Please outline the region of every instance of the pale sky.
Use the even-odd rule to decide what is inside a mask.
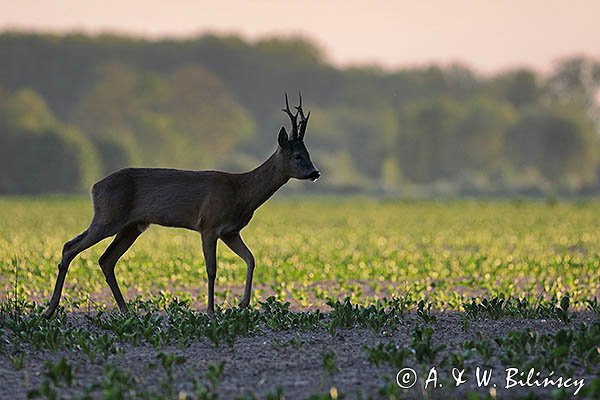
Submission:
[[[0,30],[12,29],[63,32],[75,30],[95,33],[108,31],[134,34],[149,37],[190,37],[204,32],[235,33],[251,39],[277,35],[303,35],[317,42],[330,60],[339,65],[376,64],[389,68],[438,63],[446,64],[456,62],[464,63],[483,73],[492,73],[509,67],[528,66],[547,72],[560,57],[578,54],[600,58],[600,1],[517,0],[513,1],[471,0],[420,1],[334,0],[277,1],[273,0],[190,1],[180,0],[37,0],[0,0]]]

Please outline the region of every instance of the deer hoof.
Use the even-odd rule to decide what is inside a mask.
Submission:
[[[243,301],[239,304],[239,308],[248,308],[250,303],[250,301],[248,300],[241,300]]]
[[[54,315],[55,309],[56,308],[50,307],[43,313],[44,318],[49,319]]]

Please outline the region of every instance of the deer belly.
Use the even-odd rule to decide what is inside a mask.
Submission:
[[[252,215],[242,217],[238,220],[227,223],[220,226],[217,232],[219,236],[224,236],[238,233],[248,224],[252,217]]]
[[[169,207],[162,207],[156,204],[137,210],[136,214],[140,217],[137,219],[152,224],[170,227],[187,228],[192,229],[194,228],[195,214],[193,207],[178,207],[177,204],[173,204]]]

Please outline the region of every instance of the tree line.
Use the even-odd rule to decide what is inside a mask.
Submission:
[[[293,98],[299,88],[304,94],[305,109],[313,110],[306,141],[323,175],[322,183],[310,188],[319,191],[438,195],[483,194],[578,194],[600,192],[600,156],[598,91],[600,87],[600,62],[578,56],[559,61],[549,74],[543,75],[527,69],[508,70],[493,76],[482,76],[463,65],[417,67],[387,71],[375,67],[341,68],[332,65],[315,44],[301,38],[274,38],[251,42],[235,36],[206,35],[186,40],[153,40],[111,35],[90,36],[79,34],[58,35],[3,32],[0,41],[0,194],[22,194],[82,192],[99,177],[125,166],[156,166],[198,169],[215,168],[237,171],[253,168],[274,149],[278,127],[288,122],[281,110],[284,90]]]

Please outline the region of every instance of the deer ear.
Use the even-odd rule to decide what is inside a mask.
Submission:
[[[285,127],[281,127],[281,128],[278,135],[278,145],[282,147],[286,145],[288,141],[288,135],[286,131]]]

